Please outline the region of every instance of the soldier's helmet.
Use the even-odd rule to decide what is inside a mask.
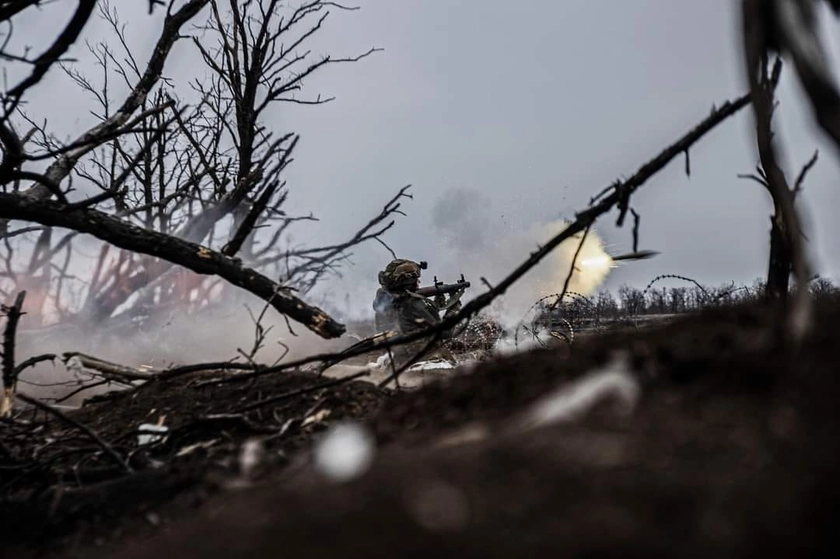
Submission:
[[[378,277],[380,285],[387,289],[400,289],[414,286],[421,275],[421,271],[424,263],[419,263],[405,259],[395,259],[388,264],[384,270],[380,272]]]

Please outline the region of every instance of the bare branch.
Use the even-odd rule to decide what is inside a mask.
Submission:
[[[796,179],[794,187],[794,196],[801,191],[804,184],[804,181],[808,173],[813,167],[816,163],[818,158],[818,150],[816,150],[813,155],[811,159],[804,165]]]
[[[48,71],[50,67],[58,61],[76,40],[93,13],[97,0],[79,0],[79,5],[70,21],[49,49],[34,61],[34,67],[31,74],[8,92],[8,96],[16,101],[30,88],[39,82]],[[8,111],[3,120],[9,115]]]

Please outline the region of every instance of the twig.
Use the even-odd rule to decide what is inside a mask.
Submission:
[[[632,241],[633,253],[638,252],[639,235],[640,221],[640,216],[633,208],[629,208],[634,220],[632,231]]]
[[[351,375],[305,388],[287,392],[282,394],[253,402],[236,410],[232,413],[244,413],[277,402],[320,390],[337,386],[365,376],[369,376],[370,372],[366,370]]]
[[[573,274],[576,269],[576,262],[581,252],[591,227],[591,222],[584,230],[580,241],[574,254],[567,277],[565,279],[561,293],[558,298],[558,302],[564,298],[568,290]]]
[[[33,366],[45,361],[55,361],[56,355],[54,354],[44,354],[40,355],[31,357],[16,365],[15,370],[15,375],[17,376],[25,370]]]
[[[59,404],[63,402],[68,400],[74,396],[84,391],[110,384],[112,380],[104,379],[90,384],[80,386],[68,393],[61,397],[54,400],[54,404]]]
[[[794,195],[801,192],[804,182],[806,176],[816,163],[818,158],[818,150],[815,151],[811,159],[804,165],[799,174],[795,182],[794,191]]]
[[[56,408],[21,393],[17,393],[15,396],[22,401],[53,415],[84,433],[103,449],[104,452],[114,459],[115,462],[120,465],[125,472],[131,474],[135,472],[128,463],[105,441],[98,435],[88,427],[72,418]]]

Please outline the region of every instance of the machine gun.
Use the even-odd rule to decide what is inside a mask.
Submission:
[[[461,278],[456,283],[450,284],[446,284],[437,280],[437,277],[434,278],[434,285],[419,288],[413,292],[424,297],[432,297],[454,293],[465,290],[471,286],[470,282],[465,280],[464,275],[461,273]]]

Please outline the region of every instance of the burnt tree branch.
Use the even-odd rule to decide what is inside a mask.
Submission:
[[[68,24],[48,49],[34,61],[32,73],[7,93],[9,97],[18,99],[30,88],[35,85],[45,76],[48,71],[67,51],[78,38],[91,16],[98,0],[80,0],[77,8]]]
[[[74,143],[78,147],[71,151],[60,155],[47,169],[44,174],[52,182],[58,184],[68,176],[81,158],[109,139],[115,132],[125,125],[136,111],[143,106],[151,90],[160,80],[164,65],[173,46],[180,37],[180,29],[199,12],[210,0],[189,0],[177,11],[168,13],[163,28],[144,72],[127,96],[122,104],[113,115],[81,134]],[[23,192],[25,196],[40,199],[49,198],[54,192],[40,181]]]
[[[129,251],[154,256],[189,269],[199,274],[218,276],[268,302],[279,312],[302,324],[320,336],[327,338],[339,337],[346,328],[317,307],[311,306],[293,295],[286,288],[255,270],[243,266],[239,260],[225,255],[198,244],[182,240],[172,236],[132,225],[98,210],[87,208],[68,212],[65,205],[49,200],[36,200],[26,197],[0,193],[0,219],[18,219],[71,230],[92,235],[110,244]]]

